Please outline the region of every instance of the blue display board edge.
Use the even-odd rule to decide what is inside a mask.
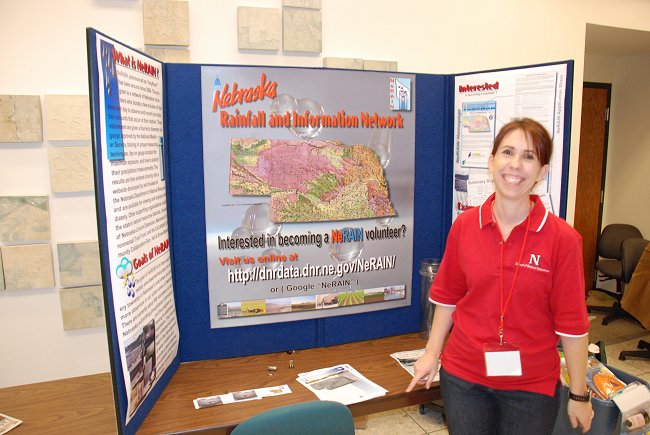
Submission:
[[[105,204],[98,199],[103,197],[103,180],[101,176],[102,171],[101,150],[98,149],[101,135],[98,123],[99,113],[99,80],[97,64],[96,39],[97,32],[92,29],[87,29],[87,56],[91,128],[91,134],[93,146],[93,162],[95,185],[96,209],[99,249],[101,274],[102,276],[105,318],[110,357],[110,363],[112,378],[116,417],[119,423],[117,426],[119,434],[123,432],[125,409],[117,405],[126,400],[125,388],[117,388],[118,383],[123,385],[122,365],[119,356],[119,348],[116,338],[112,292],[108,291],[111,286],[110,270],[108,266],[108,256],[105,211]],[[117,360],[113,355],[118,355]]]
[[[559,216],[566,220],[568,196],[568,183],[569,173],[570,149],[572,118],[573,92],[574,64],[574,60],[565,61],[567,65],[567,74],[565,95],[564,126],[564,145],[563,154],[562,181],[561,199]]]
[[[110,362],[118,433],[135,434],[138,429],[156,402],[180,365],[180,351],[175,358],[134,414],[127,425],[126,418],[128,401],[126,387],[121,360],[112,292],[112,275],[110,267],[107,237],[107,230],[106,209],[104,201],[104,191],[101,141],[100,104],[99,94],[100,89],[96,47],[96,36],[101,35],[108,39],[113,39],[106,35],[91,28],[87,28],[86,32],[91,129],[96,206],[98,237],[107,335],[109,347]],[[142,54],[138,51],[129,47],[130,49]],[[165,66],[163,63],[163,75]]]
[[[445,80],[444,101],[445,113],[440,115],[440,132],[445,144],[443,151],[440,156],[440,160],[443,164],[441,178],[447,182],[439,189],[439,193],[442,203],[440,206],[441,213],[439,231],[440,237],[435,240],[435,244],[438,248],[436,252],[430,257],[441,260],[445,250],[447,237],[450,228],[452,223],[452,218],[454,207],[453,202],[454,172],[453,174],[454,162],[454,146],[453,148],[455,119],[454,114],[454,100],[455,96],[454,87],[454,75],[446,75]]]

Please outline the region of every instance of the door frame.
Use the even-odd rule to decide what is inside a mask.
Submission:
[[[597,247],[602,231],[602,223],[605,195],[605,190],[607,167],[607,163],[609,136],[609,127],[611,115],[611,103],[612,85],[611,83],[589,82],[584,81],[583,84],[583,88],[607,89],[607,113],[604,130],[603,159],[600,192],[601,190],[598,218],[598,233],[596,237],[596,251],[594,261],[594,265],[598,259],[598,251]],[[597,271],[595,269],[592,284],[592,289],[597,287],[598,277]],[[577,198],[580,193],[576,191],[576,201],[577,203]]]

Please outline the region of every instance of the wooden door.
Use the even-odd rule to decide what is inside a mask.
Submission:
[[[583,251],[586,292],[595,287],[596,276],[594,272],[595,262],[597,258],[597,242],[600,231],[603,204],[609,115],[609,108],[611,89],[611,84],[584,83],[583,88],[580,141],[574,226],[583,238]]]

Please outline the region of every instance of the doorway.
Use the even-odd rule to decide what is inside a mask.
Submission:
[[[583,241],[583,255],[586,292],[596,287],[595,263],[597,259],[597,243],[601,228],[603,207],[609,125],[609,112],[611,96],[611,84],[586,82],[583,85],[581,124],[574,224],[575,229],[581,234]]]

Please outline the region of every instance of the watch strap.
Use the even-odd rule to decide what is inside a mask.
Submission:
[[[584,395],[580,395],[574,394],[569,390],[568,397],[572,400],[582,402],[586,402],[590,401],[591,397],[591,390],[587,389]]]

